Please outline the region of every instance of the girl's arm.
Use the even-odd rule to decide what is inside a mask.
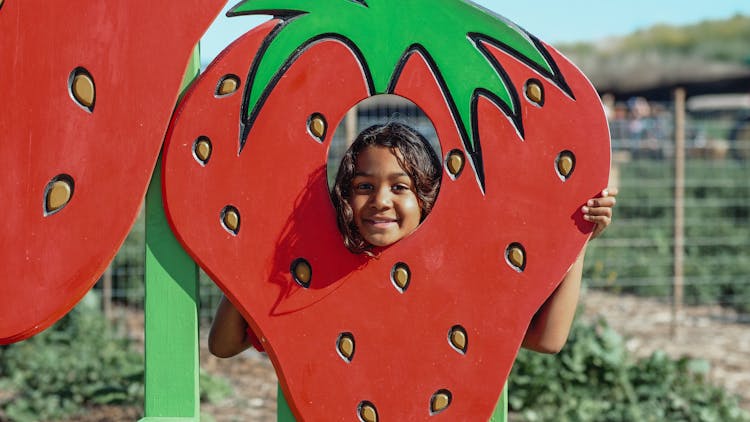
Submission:
[[[230,301],[223,295],[217,310],[209,333],[208,342],[209,352],[218,357],[225,358],[234,356],[249,348],[253,344],[247,334],[248,326],[243,317]]]
[[[540,308],[532,319],[523,341],[522,347],[542,353],[558,353],[566,343],[576,310],[580,291],[586,244],[576,260],[555,291]],[[581,210],[584,214],[583,218],[596,224],[591,239],[596,237],[611,223],[612,209],[616,203],[615,198],[618,192],[615,187],[602,192],[602,197],[589,200]]]

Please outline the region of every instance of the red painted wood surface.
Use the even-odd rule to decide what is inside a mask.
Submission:
[[[170,127],[164,157],[164,193],[167,214],[179,240],[239,308],[266,347],[295,416],[309,420],[357,420],[357,408],[364,400],[376,406],[379,420],[486,420],[491,414],[532,315],[556,287],[589,236],[591,225],[581,219],[580,206],[606,186],[609,166],[609,135],[599,98],[582,73],[550,47],[550,52],[574,94],[575,100],[516,59],[488,46],[517,88],[532,78],[541,81],[546,96],[542,107],[520,98],[521,115],[527,129],[523,140],[504,113],[484,98],[478,101],[478,126],[485,163],[486,190],[483,194],[469,165],[454,181],[446,171],[433,212],[414,234],[384,250],[376,259],[350,253],[343,245],[329,196],[325,172],[328,148],[335,128],[349,108],[370,94],[355,55],[340,41],[321,41],[309,46],[287,70],[265,102],[239,155],[242,88],[231,96],[215,96],[217,84],[227,74],[239,75],[244,88],[252,59],[274,23],[269,22],[237,40],[210,66],[185,97]],[[405,67],[394,92],[412,100],[427,113],[437,130],[443,153],[464,148],[436,80],[419,55],[413,55]],[[555,158],[563,150],[574,152],[577,162],[572,176],[564,182],[555,170]],[[311,285],[306,289],[294,281],[289,267],[300,257],[312,266]],[[505,250],[511,243],[522,243],[528,260],[522,273],[507,264]],[[407,291],[399,292],[389,278],[394,264],[406,262],[412,275]],[[430,397],[439,390],[450,390],[453,399],[447,409],[430,417]],[[329,125],[322,144],[308,132],[308,119],[319,112]],[[459,324],[469,336],[465,355],[449,345],[449,330]],[[356,344],[351,363],[341,357],[335,346],[341,333],[350,333]],[[241,218],[236,236],[222,226],[221,214],[227,205],[236,208]],[[211,140],[212,153],[205,164],[196,158],[193,145],[201,136]]]
[[[70,310],[97,280],[116,253],[138,214],[178,93],[179,88],[190,54],[200,37],[224,4],[225,0],[115,1],[77,0],[54,2],[42,0],[5,0],[0,8],[0,127],[3,149],[0,155],[0,188],[5,205],[2,212],[3,230],[0,240],[0,344],[19,341],[43,330]],[[68,204],[55,213],[45,213],[45,188],[57,176],[73,182],[73,194]],[[83,107],[73,98],[68,80],[79,67],[92,77],[95,87],[94,107]]]

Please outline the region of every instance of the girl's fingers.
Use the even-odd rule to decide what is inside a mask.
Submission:
[[[598,237],[607,227],[611,222],[611,217],[605,216],[594,216],[584,215],[584,219],[585,219],[596,224],[592,233],[591,237],[592,239]]]
[[[584,212],[584,215],[595,216],[603,216],[612,217],[612,207],[583,207],[582,211]]]
[[[612,196],[607,196],[609,197],[593,198],[587,201],[587,207],[604,207],[613,208],[616,203],[616,199]]]
[[[612,210],[616,203],[615,197],[618,193],[618,188],[609,188],[602,191],[600,197],[590,199],[581,209],[584,220],[595,223],[596,224],[592,234],[592,238],[596,237],[604,231],[611,222],[612,218]]]
[[[611,216],[609,215],[595,215],[585,214],[584,217],[585,220],[596,223],[598,225],[605,226],[605,227],[610,224],[611,220]]]

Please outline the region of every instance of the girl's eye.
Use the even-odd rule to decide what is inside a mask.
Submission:
[[[400,184],[393,186],[392,190],[393,189],[395,191],[401,191],[410,190],[409,186],[401,184]]]
[[[367,191],[372,190],[372,185],[368,183],[358,183],[354,185],[354,190],[358,192],[363,192]]]

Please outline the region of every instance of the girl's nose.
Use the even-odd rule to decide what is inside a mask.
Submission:
[[[378,189],[373,196],[372,203],[375,208],[380,209],[389,208],[392,204],[392,194],[390,189]]]

